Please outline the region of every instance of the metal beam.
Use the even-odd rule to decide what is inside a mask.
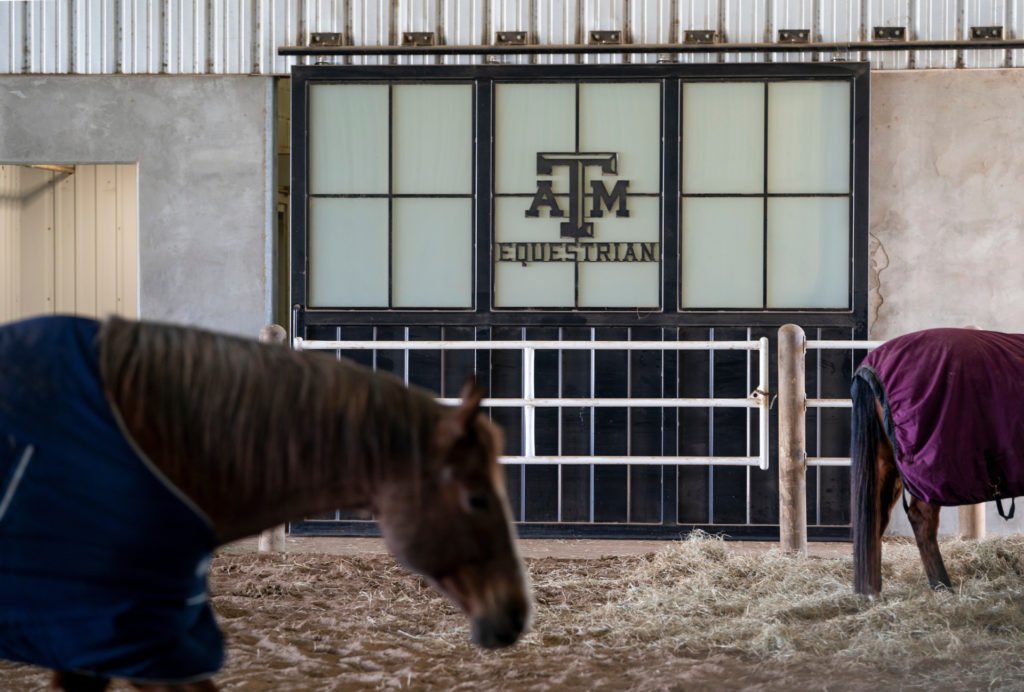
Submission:
[[[605,54],[698,54],[747,53],[847,53],[870,52],[969,50],[1003,50],[1024,49],[1024,39],[1001,40],[928,40],[785,43],[763,42],[759,43],[669,44],[595,44],[467,45],[404,46],[386,45],[338,46],[283,46],[278,48],[278,56],[388,56],[411,55],[434,56],[469,55],[494,55]]]

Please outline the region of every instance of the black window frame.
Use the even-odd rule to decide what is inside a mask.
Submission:
[[[292,69],[291,296],[294,334],[301,337],[309,326],[377,325],[554,326],[572,325],[595,326],[633,325],[658,326],[768,326],[811,321],[823,327],[850,327],[863,334],[867,323],[869,62],[838,62],[834,63],[727,63],[705,64],[365,66],[326,65],[297,66]],[[789,81],[793,80],[844,80],[850,84],[850,298],[848,309],[728,309],[682,308],[680,292],[681,189],[682,83],[693,81]],[[662,82],[661,308],[655,311],[618,308],[494,308],[493,303],[493,241],[494,205],[493,179],[495,83],[503,82],[534,82],[627,81],[631,79]],[[467,309],[401,308],[313,308],[308,305],[309,250],[307,229],[309,208],[308,184],[309,87],[316,84],[353,82],[400,83],[473,83],[474,103],[473,234],[473,306]]]

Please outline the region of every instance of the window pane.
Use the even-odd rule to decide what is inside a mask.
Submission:
[[[640,308],[657,309],[660,305],[660,276],[658,262],[616,262],[614,263],[581,263],[580,268],[579,306],[590,308]]]
[[[682,257],[682,306],[686,308],[761,308],[763,277],[763,200],[759,198],[688,198],[683,200],[681,253]]]
[[[537,154],[544,152],[574,152],[576,147],[575,121],[576,89],[574,84],[498,84],[495,88],[495,191],[499,193],[534,193],[537,188]],[[556,182],[565,176],[555,175]],[[559,191],[559,182],[554,188]]]
[[[563,261],[538,262],[527,259],[534,254],[531,246],[551,243],[575,241],[560,237],[560,224],[566,219],[549,217],[546,210],[538,217],[526,217],[525,212],[529,207],[530,199],[518,198],[495,198],[495,254],[494,303],[496,307],[572,307],[575,303],[575,271],[573,262]],[[569,202],[566,197],[560,196],[557,203],[564,209]]]
[[[845,81],[801,81],[797,82],[770,83],[769,87],[768,160],[768,188],[771,193],[848,193],[850,186],[850,83]]]
[[[420,85],[395,85],[393,93],[393,153],[394,159],[393,178],[394,192],[398,194],[442,194],[446,193],[467,194],[472,193],[472,87],[468,85]]]
[[[843,309],[849,306],[850,243],[849,238],[849,202],[847,198],[782,198],[768,200],[768,290],[767,303],[770,308],[824,308]]]
[[[310,86],[310,123],[309,146],[310,168],[310,194],[385,194],[388,190],[387,172],[388,130],[388,87],[384,85],[331,84]]]
[[[728,193],[755,194],[763,192],[764,166],[764,83],[685,83],[683,87],[683,132],[682,137],[683,193]]]
[[[552,307],[573,307],[575,298],[575,280],[574,265],[569,262],[535,262],[524,264],[508,262],[497,263],[495,274],[494,303],[496,307],[507,308]]]
[[[656,193],[660,191],[661,131],[661,92],[659,83],[582,83],[580,87],[579,116],[580,120],[579,147],[581,152],[604,152],[617,154],[618,177],[628,180],[630,193]]]
[[[310,224],[309,247],[310,275],[310,305],[316,307],[386,307],[388,302],[388,216],[387,199],[314,198],[310,200]]]
[[[395,307],[470,307],[472,303],[473,249],[472,234],[472,207],[470,199],[443,199],[396,199],[393,203],[393,245],[394,249],[393,282],[393,299]]]
[[[586,251],[580,255],[587,260],[579,263],[579,307],[627,307],[660,308],[660,199],[652,197],[631,197],[628,202],[629,217],[618,217],[611,213],[593,219],[594,238],[584,240]],[[592,198],[588,197],[588,207]]]

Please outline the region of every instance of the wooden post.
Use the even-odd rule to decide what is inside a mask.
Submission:
[[[805,371],[806,338],[803,329],[796,325],[788,324],[779,328],[778,337],[779,467],[780,527],[780,548],[785,552],[807,555],[806,492],[806,404]]]
[[[984,503],[970,505],[963,505],[958,508],[959,514],[959,529],[960,537],[966,540],[979,540],[984,538],[986,533],[985,507]]]
[[[258,552],[284,552],[285,546],[286,527],[281,525],[262,532],[259,537]],[[287,332],[282,326],[275,324],[269,324],[260,329],[259,340],[264,343],[279,344],[284,345],[287,340]]]

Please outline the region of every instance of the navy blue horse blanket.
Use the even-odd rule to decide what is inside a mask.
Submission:
[[[46,317],[0,326],[0,657],[41,666],[145,682],[179,682],[207,678],[220,668],[223,658],[222,639],[208,602],[206,580],[216,537],[207,519],[149,463],[125,434],[120,418],[105,396],[97,366],[99,323],[72,317]]]
[[[934,329],[913,333],[890,340],[868,355],[855,375],[867,381],[883,406],[886,429],[894,448],[896,462],[907,491],[919,499],[941,505],[963,505],[1024,495],[1024,335],[965,329]]]

